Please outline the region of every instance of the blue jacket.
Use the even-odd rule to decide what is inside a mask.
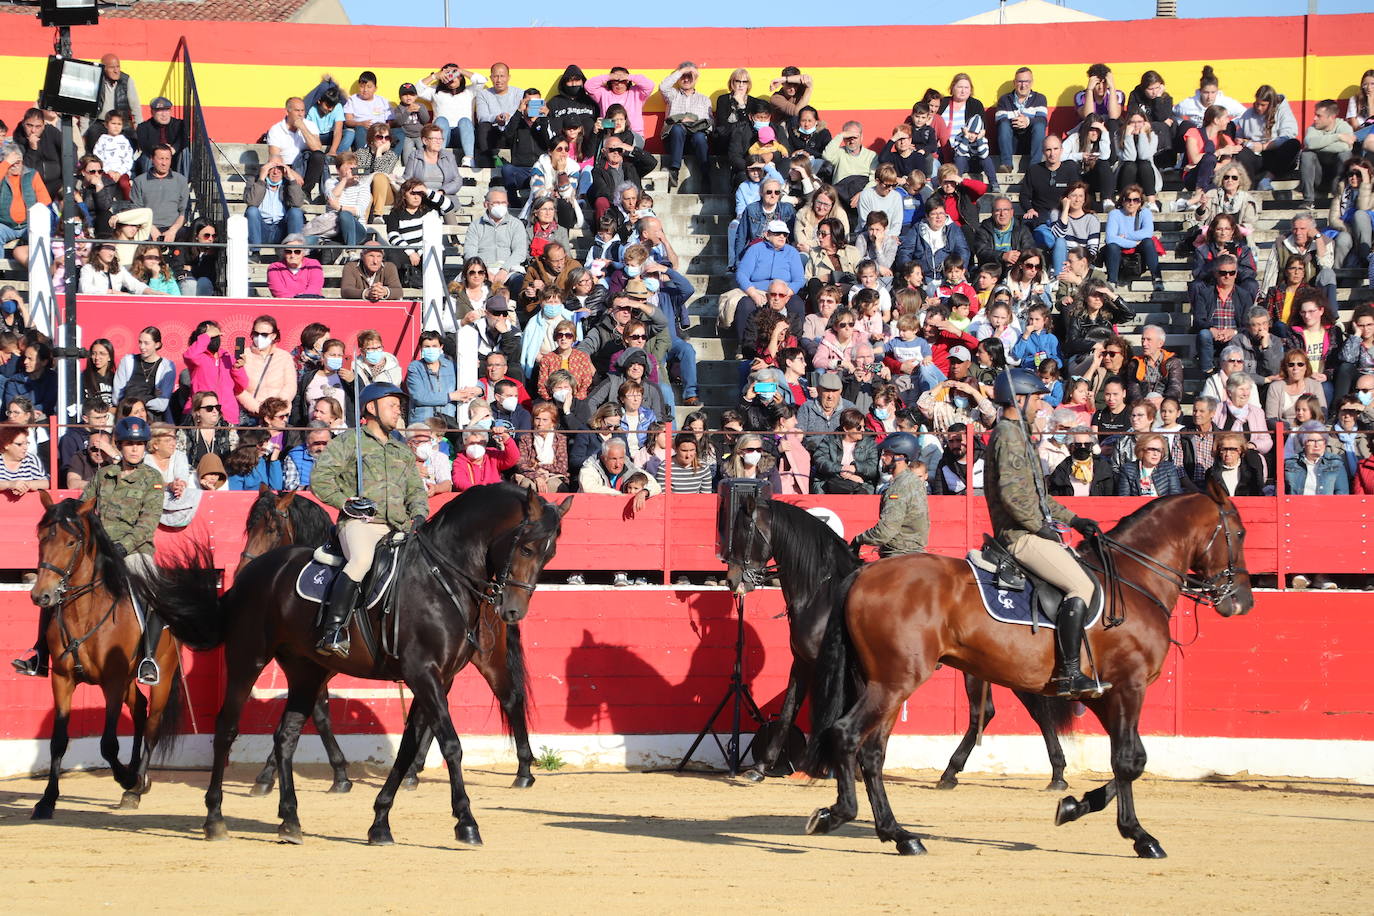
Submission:
[[[766,291],[769,284],[776,279],[784,281],[795,294],[807,282],[800,252],[790,244],[785,244],[779,251],[766,241],[750,245],[741,257],[736,274],[737,287],[743,291],[752,287]]]
[[[736,265],[751,241],[762,238],[765,225],[773,219],[779,219],[788,225],[789,231],[793,231],[796,214],[794,206],[785,202],[779,202],[773,216],[769,217],[765,216],[761,201],[756,201],[747,205],[736,224],[735,231],[730,244],[730,263]]]
[[[438,375],[431,373],[423,360],[416,358],[408,366],[405,381],[405,389],[409,398],[408,423],[420,422],[437,415],[456,420],[456,405],[449,400],[450,393],[457,389],[456,365],[446,354],[440,358]]]
[[[298,475],[297,487],[301,489],[309,489],[315,460],[306,445],[302,443],[294,447],[287,452],[286,458],[290,459]]]
[[[1028,338],[1019,338],[1008,355],[1024,368],[1037,368],[1036,356],[1055,359],[1062,367],[1058,338],[1049,331],[1033,332]]]
[[[1179,467],[1169,460],[1164,460],[1155,469],[1152,476],[1156,496],[1165,496],[1174,494],[1195,492],[1196,488]],[[1125,462],[1118,473],[1116,481],[1116,496],[1141,496],[1140,479],[1140,468],[1138,462]]]
[[[1333,453],[1328,451],[1317,462],[1317,495],[1342,495],[1349,494],[1349,481],[1342,459]],[[1285,489],[1289,495],[1301,495],[1307,481],[1307,463],[1300,458],[1294,457],[1285,461]]]
[[[243,475],[229,474],[228,479],[229,489],[233,491],[253,491],[259,489],[260,484],[265,483],[273,490],[280,490],[283,486],[283,479],[281,461],[269,461],[263,456],[249,474]]]
[[[55,370],[49,368],[36,380],[24,372],[20,363],[17,371],[6,379],[3,386],[3,402],[7,403],[14,398],[21,396],[29,398],[36,409],[49,416],[57,413],[57,376]]]
[[[962,229],[952,222],[947,223],[945,229],[945,246],[932,252],[919,230],[926,222],[913,222],[901,232],[897,263],[902,265],[917,261],[922,265],[926,278],[940,277],[945,258],[952,254],[958,254],[963,258],[966,268],[971,262],[970,250]]]

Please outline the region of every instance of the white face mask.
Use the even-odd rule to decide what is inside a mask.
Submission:
[[[505,218],[508,212],[508,206],[505,204],[492,204],[488,209],[488,213],[491,219],[498,222]]]
[[[483,458],[486,453],[486,447],[479,443],[471,443],[466,446],[465,453],[470,459],[475,461]]]
[[[571,396],[571,390],[564,388],[562,389],[557,389],[552,392],[552,396],[555,401],[561,404],[563,404],[570,400]]]
[[[427,461],[434,455],[434,448],[433,443],[426,442],[416,446],[415,453],[416,457],[422,461]]]
[[[253,337],[254,346],[258,349],[266,349],[272,342],[272,335],[268,334],[255,334]]]
[[[513,412],[518,405],[518,399],[514,396],[508,396],[501,399],[500,404],[501,409],[508,413]]]
[[[758,465],[762,456],[762,452],[745,452],[740,456],[745,464],[752,467]]]

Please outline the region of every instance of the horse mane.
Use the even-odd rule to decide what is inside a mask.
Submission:
[[[1193,492],[1175,494],[1150,500],[1119,521],[1117,525],[1107,532],[1114,539],[1120,539],[1131,534],[1133,529],[1150,520],[1164,508],[1188,498],[1206,494]]]
[[[492,520],[516,508],[521,518],[525,517],[529,493],[524,487],[506,482],[477,486],[464,491],[447,503],[424,525],[423,530],[435,537],[445,556],[455,561],[455,565],[486,568],[487,552],[492,540]],[[534,524],[529,539],[549,536],[561,522],[561,516],[555,511],[546,510]]]
[[[846,543],[825,522],[798,506],[779,500],[773,500],[768,504],[773,516],[770,528],[772,549],[784,588],[802,583],[814,583],[812,594],[825,582],[839,582],[861,565]]]
[[[113,542],[103,527],[96,512],[91,512],[83,517],[77,513],[82,505],[80,499],[68,498],[48,506],[37,526],[43,529],[55,524],[75,534],[80,534],[84,525],[89,527],[95,548],[96,576],[103,580],[104,586],[112,598],[119,599],[129,594],[133,578],[128,575],[126,567]]]
[[[328,514],[319,504],[298,494],[295,498],[290,501],[288,511],[295,537],[295,543],[310,546],[324,545],[334,525]]]
[[[245,524],[245,533],[251,532],[256,526],[270,526],[272,517],[275,512],[275,504],[276,492],[269,491],[267,492],[260,492],[250,508]]]

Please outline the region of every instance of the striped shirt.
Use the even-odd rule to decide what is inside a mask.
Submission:
[[[1077,217],[1070,217],[1067,213],[1061,211],[1056,219],[1050,223],[1050,230],[1054,236],[1065,239],[1069,247],[1082,247],[1086,249],[1090,260],[1095,257],[1100,246],[1101,226],[1099,218],[1088,211]]]
[[[671,487],[673,492],[691,494],[709,494],[713,492],[714,466],[705,464],[696,469],[681,467],[670,461],[661,463],[655,473],[655,477],[660,486],[665,486],[665,476],[671,464]]]
[[[412,215],[399,208],[393,210],[396,219],[387,218],[388,229],[387,240],[393,246],[409,249],[418,249],[422,243],[424,218],[430,212],[438,212],[441,216],[452,212],[455,206],[452,200],[440,190],[435,189],[427,191],[426,200],[430,206],[424,207],[417,213]]]
[[[0,460],[0,482],[43,479],[47,478],[38,459],[31,451],[24,456],[17,470],[11,470],[6,460]]]

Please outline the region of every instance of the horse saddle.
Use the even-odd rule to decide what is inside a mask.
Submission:
[[[315,550],[311,559],[300,572],[296,581],[296,593],[305,600],[323,603],[346,561],[336,531],[325,544]],[[403,536],[398,533],[378,543],[372,566],[361,585],[360,593],[366,596],[362,604],[363,609],[372,609],[386,598],[396,577],[399,548]]]
[[[1045,581],[1020,565],[999,540],[985,534],[982,550],[969,550],[967,559],[978,583],[986,609],[993,618],[1003,622],[1053,628],[1064,593],[1060,588]],[[1069,551],[1093,584],[1093,593],[1084,627],[1095,624],[1102,614],[1104,596],[1101,582],[1096,573],[1075,552]]]

